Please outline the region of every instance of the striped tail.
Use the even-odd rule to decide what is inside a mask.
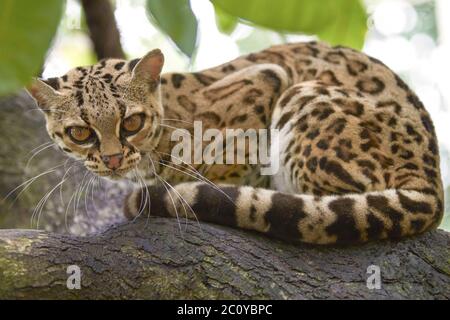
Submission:
[[[144,216],[150,215],[197,219],[201,221],[260,232],[272,237],[291,242],[301,242],[317,244],[355,244],[380,239],[397,239],[421,233],[438,226],[443,216],[443,204],[440,196],[431,190],[410,190],[394,189],[356,194],[321,196],[283,193],[271,190],[242,186],[221,185],[217,187],[206,183],[194,183],[190,182],[177,185],[171,190],[161,186],[152,186],[147,189],[137,190],[128,196],[125,206],[125,214],[130,220],[140,214]]]

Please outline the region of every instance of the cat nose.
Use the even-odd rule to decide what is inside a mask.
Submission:
[[[118,154],[103,156],[101,158],[102,160],[106,166],[108,168],[112,170],[119,168],[122,162],[123,156],[124,155],[120,153]]]

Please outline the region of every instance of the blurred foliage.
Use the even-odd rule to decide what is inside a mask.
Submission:
[[[278,32],[291,33],[298,33],[316,35],[322,40],[324,40],[334,45],[338,44],[352,47],[356,49],[361,49],[364,42],[365,34],[367,30],[367,18],[365,10],[363,6],[359,0],[279,0],[275,1],[271,0],[211,0],[215,7],[220,9],[232,16],[238,17],[240,22],[262,26]]]
[[[333,45],[345,45],[358,49],[362,48],[367,28],[367,16],[362,3],[358,0],[276,0],[210,0],[214,6],[217,26],[220,31],[226,34],[231,34],[235,28],[238,22],[256,26],[260,26],[277,32],[315,35]],[[191,58],[197,43],[197,21],[190,7],[188,0],[147,0],[147,8],[151,21],[161,30],[169,36],[180,50]]]
[[[222,33],[232,34],[238,22],[270,29],[280,33],[297,33],[314,35],[333,44],[341,44],[361,49],[366,31],[366,14],[360,0],[324,0],[320,1],[310,0],[210,0],[214,6],[217,26]],[[0,71],[0,96],[13,92],[26,84],[32,76],[36,76],[43,65],[46,53],[54,36],[61,18],[65,1],[54,0],[29,1],[25,0],[0,0],[0,42],[2,43]],[[198,22],[191,8],[189,0],[146,0],[146,10],[150,21],[172,40],[178,49],[191,59],[194,55],[198,39]]]
[[[435,17],[436,5],[434,1],[428,1],[416,4],[414,7],[418,16],[417,18],[417,22],[415,26],[411,31],[406,34],[407,37],[410,38],[415,34],[420,33],[424,33],[432,37],[436,41],[438,38],[438,33],[437,22]]]
[[[215,9],[215,13],[216,23],[219,30],[221,32],[228,35],[232,33],[236,27],[238,23],[238,18],[235,16],[230,15],[223,11],[220,7],[216,6],[215,5],[214,11]]]
[[[447,186],[444,196],[445,200],[445,202],[444,206],[446,210],[445,209],[445,214],[443,220],[440,225],[440,229],[441,228],[445,230],[450,231],[450,190],[450,186]]]
[[[238,46],[239,50],[242,54],[246,54],[262,50],[268,47],[268,44],[273,45],[271,44],[276,44],[286,42],[282,35],[274,32],[267,32],[266,30],[259,28],[253,28],[249,34],[242,38],[237,39],[236,43]]]
[[[198,25],[197,20],[192,11],[189,0],[147,0],[146,5],[147,11],[151,22],[163,32],[168,35],[180,50],[189,57],[192,57],[197,44],[197,33]]]
[[[24,86],[30,81],[30,77],[38,74],[44,62],[47,51],[55,34],[62,15],[64,5],[64,1],[58,0],[42,0],[38,1],[16,0],[0,0],[0,41],[1,45],[0,56],[0,92],[0,96],[13,92]]]

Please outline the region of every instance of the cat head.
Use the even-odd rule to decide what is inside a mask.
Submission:
[[[160,75],[165,60],[160,50],[156,49],[150,52],[142,58],[130,61],[111,59],[102,60],[94,65],[86,67],[77,67],[61,77],[44,80],[35,79],[27,89],[45,115],[47,132],[62,151],[75,158],[83,161],[86,168],[95,174],[115,179],[123,177],[141,162],[142,155],[153,150],[158,143],[161,135],[161,121],[163,114],[160,93]]]

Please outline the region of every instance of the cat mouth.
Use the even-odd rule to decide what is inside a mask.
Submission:
[[[113,170],[93,171],[92,172],[97,175],[102,177],[107,178],[114,180],[117,180],[124,179],[127,173],[128,173],[135,167],[130,166],[125,168]]]

